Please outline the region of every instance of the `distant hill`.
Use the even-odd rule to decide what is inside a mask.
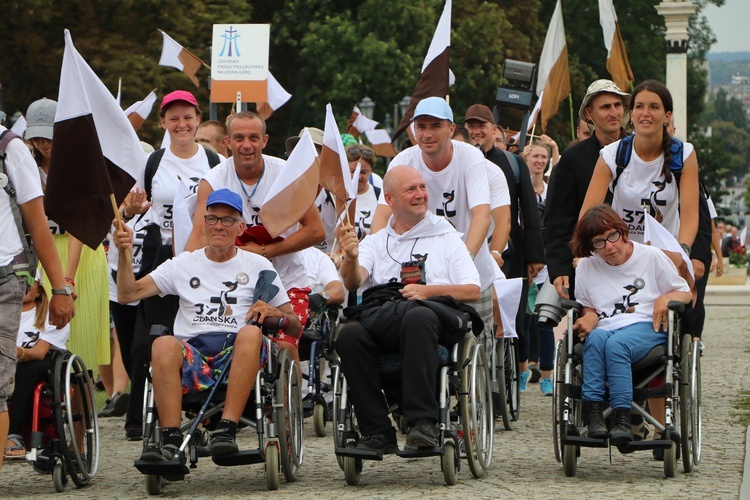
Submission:
[[[711,78],[710,85],[713,87],[718,85],[730,83],[732,75],[739,73],[742,75],[750,75],[750,52],[723,52],[719,53],[709,53],[707,57],[710,66]]]

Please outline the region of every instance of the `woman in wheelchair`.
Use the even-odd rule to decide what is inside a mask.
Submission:
[[[52,367],[52,355],[55,350],[65,351],[70,331],[69,326],[59,329],[49,324],[48,315],[49,300],[41,282],[41,272],[37,272],[36,279],[23,299],[22,313],[17,340],[17,360],[15,386],[9,411],[10,425],[8,439],[5,444],[4,459],[24,459],[26,454],[23,432],[31,417],[33,394],[36,384],[46,379]]]
[[[574,257],[580,259],[576,271],[576,298],[584,307],[574,326],[580,339],[584,342],[582,399],[588,407],[588,434],[590,438],[607,439],[615,446],[625,444],[633,440],[630,418],[633,391],[631,365],[644,358],[652,348],[667,343],[668,317],[668,302],[673,301],[690,302],[691,294],[687,282],[680,276],[674,264],[660,249],[630,241],[627,227],[618,214],[607,205],[597,205],[588,210],[578,222],[571,243]],[[609,400],[614,416],[613,426],[608,433],[602,414],[607,383],[609,387]]]

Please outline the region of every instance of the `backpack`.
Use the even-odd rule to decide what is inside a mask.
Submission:
[[[616,171],[611,190],[613,192],[622,173],[630,162],[632,156],[634,135],[629,135],[622,139],[618,146],[615,158],[616,166]],[[679,178],[683,165],[683,144],[681,140],[672,136],[670,147],[671,157],[669,167],[670,171],[674,174],[678,187],[679,185]]]
[[[144,189],[147,195],[147,199],[151,201],[151,195],[152,181],[164,155],[166,149],[162,148],[161,149],[154,151],[148,158],[145,169],[144,180]],[[220,163],[220,157],[216,152],[212,151],[207,148],[203,148],[206,154],[210,168],[213,168]]]
[[[520,182],[520,168],[517,157],[512,153],[505,150],[500,150],[503,152],[512,168],[515,176],[516,186],[519,186]]]
[[[25,276],[30,286],[34,282],[38,261],[36,253],[30,236],[24,225],[20,211],[16,199],[16,191],[7,176],[5,166],[5,161],[7,157],[6,150],[9,142],[13,139],[21,137],[9,130],[4,130],[0,136],[0,183],[5,180],[3,188],[8,196],[12,214],[23,246],[23,251],[17,255],[9,265],[0,269],[0,279],[10,274],[15,274],[19,276]]]

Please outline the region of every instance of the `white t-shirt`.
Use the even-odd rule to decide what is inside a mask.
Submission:
[[[576,298],[583,306],[595,309],[600,317],[596,328],[612,331],[639,322],[652,322],[654,304],[658,297],[673,291],[690,292],[687,281],[680,277],[676,268],[670,259],[658,248],[633,242],[633,253],[626,262],[618,266],[610,266],[597,254],[580,260],[576,270]]]
[[[361,240],[370,233],[371,222],[378,204],[378,200],[373,185],[367,184],[368,190],[363,194],[358,194],[356,201],[356,209],[354,225],[356,228],[358,238]]]
[[[384,229],[363,239],[360,243],[358,263],[368,272],[368,279],[362,285],[362,289],[389,282],[393,278],[400,281],[402,263],[415,260],[421,256],[425,258],[425,282],[429,285],[457,285],[472,284],[480,286],[480,276],[460,235],[443,219],[429,212],[426,217],[410,230],[399,236],[392,228],[392,216]]]
[[[275,180],[280,174],[286,161],[271,156],[263,155],[264,171],[261,178],[255,186],[244,185],[240,180],[235,169],[233,158],[228,159],[225,163],[212,169],[203,179],[215,190],[226,188],[240,195],[243,201],[243,219],[248,227],[263,225],[259,217],[260,207]],[[303,257],[297,252],[274,257],[271,261],[288,290],[292,288],[303,288],[307,286],[307,276],[305,271]],[[300,224],[296,224],[280,235],[285,238],[289,236],[298,230]]]
[[[167,147],[152,180],[151,186],[152,200],[152,221],[160,226],[162,244],[170,244],[172,240],[173,216],[172,211],[178,183],[184,184],[193,196],[196,192],[200,181],[211,168],[204,147],[198,147],[196,154],[186,159],[179,158],[172,153],[171,149]],[[220,162],[216,169],[227,160],[220,156]],[[142,177],[138,186],[143,187],[144,181]]]
[[[247,313],[253,302],[253,295],[258,275],[263,269],[274,270],[270,262],[261,256],[238,249],[236,255],[228,261],[219,263],[207,259],[205,248],[190,252],[184,252],[162,264],[150,274],[159,290],[159,296],[170,294],[179,296],[179,310],[175,320],[174,333],[177,338],[188,339],[200,334],[215,332],[236,332],[244,325]],[[276,308],[289,302],[284,286],[277,275],[273,282],[279,289],[279,293],[267,302]]]
[[[52,349],[61,350],[65,350],[67,341],[70,334],[70,328],[69,324],[59,330],[54,326],[50,325],[47,318],[43,332],[34,325],[36,317],[36,308],[22,312],[17,339],[17,347],[21,347],[29,349],[35,346],[39,340],[43,340],[49,343]]]
[[[134,237],[131,255],[132,267],[134,274],[139,273],[141,266],[143,241],[146,235],[146,228],[150,224],[151,214],[151,209],[141,215],[137,215],[125,224],[134,231]],[[119,264],[119,250],[112,242],[108,248],[107,256],[108,264],[110,271],[108,274],[109,286],[109,300],[117,303],[117,286],[112,274],[117,271]],[[108,237],[110,242],[114,241],[113,240],[111,231]],[[132,306],[137,305],[139,300],[128,304]]]
[[[622,172],[614,192],[612,207],[624,220],[629,229],[631,241],[643,242],[645,224],[644,219],[644,204],[648,207],[649,212],[677,239],[679,231],[679,205],[677,184],[673,175],[671,183],[666,183],[662,174],[663,154],[654,160],[646,162],[641,159],[633,147],[630,162]],[[615,159],[620,140],[604,147],[600,153],[611,172],[610,191],[616,174],[617,167]],[[693,146],[689,143],[683,142],[683,162],[693,151]]]
[[[26,145],[19,139],[14,139],[9,141],[6,149],[5,172],[16,191],[16,202],[21,205],[35,198],[43,196],[42,188],[38,168]],[[23,249],[22,244],[15,221],[11,214],[10,200],[4,189],[0,189],[0,241],[0,266],[8,265]],[[0,125],[0,134],[7,129]]]
[[[493,210],[500,207],[510,205],[510,196],[506,178],[500,169],[493,163],[486,159],[487,172],[490,189],[490,209]],[[492,219],[488,231],[488,238],[492,236],[495,226],[494,218]]]
[[[321,293],[325,291],[325,287],[332,282],[341,281],[339,274],[334,264],[329,256],[322,252],[314,248],[308,248],[300,252],[304,257],[305,268],[308,276],[308,285],[311,289],[313,293]]]
[[[431,171],[424,162],[420,146],[413,146],[399,153],[392,161],[389,168],[401,165],[407,165],[419,171],[426,183],[428,194],[428,208],[437,216],[446,218],[461,234],[465,241],[471,222],[471,209],[482,204],[490,205],[491,201],[487,162],[483,154],[475,147],[465,143],[452,140],[453,156],[447,167],[438,172]],[[493,284],[494,280],[504,277],[489,251],[489,248],[485,241],[475,257],[474,263],[480,274],[482,291]],[[378,203],[385,204],[385,198],[382,192]]]
[[[337,215],[332,196],[324,189],[323,188],[314,202],[321,217],[326,235],[326,239],[315,245],[315,248],[324,252],[330,252],[333,248],[335,237],[335,231],[337,224]]]

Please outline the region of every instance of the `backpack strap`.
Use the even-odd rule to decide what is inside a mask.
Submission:
[[[220,163],[220,159],[219,155],[215,152],[209,149],[204,147],[204,148],[210,168],[212,169],[217,165]]]
[[[520,183],[520,168],[517,157],[512,153],[505,150],[501,150],[505,155],[508,162],[513,169],[517,187]]]
[[[679,139],[675,137],[671,137],[670,151],[671,157],[669,168],[674,173],[681,172],[683,165],[683,142]]]
[[[616,169],[615,176],[612,183],[612,187],[611,191],[614,193],[618,181],[624,170],[628,165],[631,159],[633,146],[633,135],[629,135],[620,140],[615,157]]]
[[[34,282],[37,263],[37,258],[33,243],[27,235],[16,197],[16,191],[6,173],[6,166],[5,161],[7,157],[6,150],[9,143],[12,139],[20,138],[20,136],[9,130],[4,130],[0,136],[0,174],[6,181],[3,187],[9,198],[9,203],[19,236],[24,250],[14,258],[11,264],[0,269],[0,278],[12,273],[21,276],[25,276],[30,286]]]
[[[375,193],[376,199],[380,200],[381,188],[378,187],[373,185],[373,188]]]
[[[151,153],[148,158],[146,164],[144,176],[144,188],[148,200],[151,201],[151,195],[152,181],[163,157],[165,152],[164,147]]]

